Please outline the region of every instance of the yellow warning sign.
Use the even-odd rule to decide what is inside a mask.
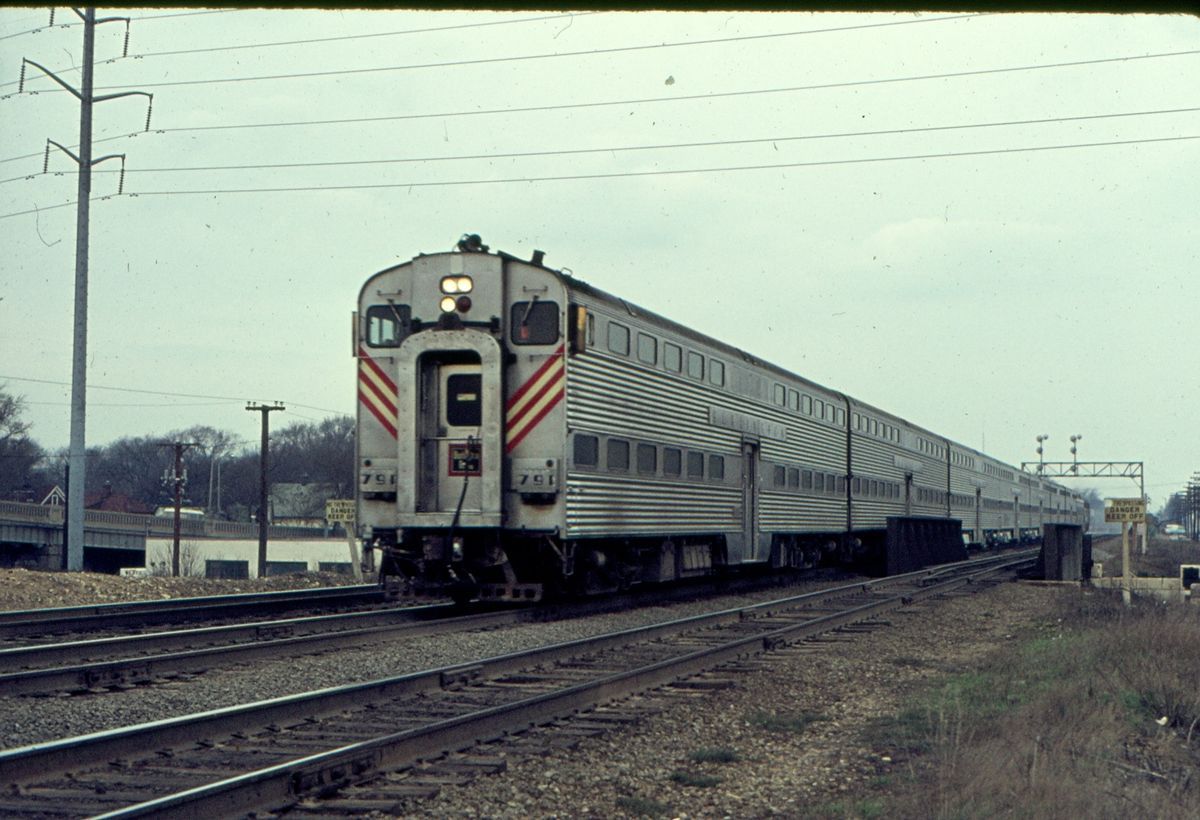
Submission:
[[[1144,500],[1139,498],[1118,498],[1114,499],[1107,499],[1108,503],[1105,508],[1105,523],[1111,523],[1127,522],[1132,523],[1144,523],[1146,504]]]
[[[355,520],[355,501],[352,499],[327,499],[326,504],[325,518],[329,523],[353,523]]]

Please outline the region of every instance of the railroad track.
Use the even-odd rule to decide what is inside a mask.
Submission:
[[[37,639],[66,634],[80,635],[155,625],[170,625],[227,618],[242,618],[302,610],[323,610],[381,604],[385,599],[378,585],[352,585],[350,586],[213,596],[156,601],[140,601],[41,609],[0,611],[0,645],[15,645]]]
[[[752,657],[829,631],[851,627],[922,598],[944,594],[1037,559],[1033,551],[835,588],[768,602],[368,683],[344,686],[0,752],[0,783],[14,784],[0,800],[0,813],[9,816],[220,816],[293,807],[292,811],[356,811],[436,790],[438,782],[503,767],[503,758],[476,750],[477,744],[509,736],[513,745],[528,741],[530,727],[572,718],[564,732],[579,734],[639,719],[636,707],[604,706],[659,687],[717,688],[730,685],[729,676],[754,666]],[[431,775],[413,764],[466,749]],[[376,777],[356,795],[318,804],[310,802]],[[383,776],[386,771],[407,768],[407,774]]]
[[[98,694],[178,679],[234,663],[367,645],[386,639],[407,639],[459,631],[490,629],[530,620],[560,620],[710,595],[747,591],[754,592],[783,583],[778,577],[719,583],[697,583],[684,587],[648,588],[618,596],[549,606],[513,608],[502,603],[483,603],[468,618],[456,604],[434,604],[388,607],[348,613],[202,627],[0,648],[0,691],[8,695],[46,694],[58,692]]]

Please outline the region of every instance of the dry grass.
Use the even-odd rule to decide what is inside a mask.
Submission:
[[[997,655],[980,670],[956,676],[923,693],[909,710],[873,726],[867,738],[879,753],[893,756],[914,780],[886,802],[889,816],[952,818],[1006,816],[1049,818],[1120,817],[1195,818],[1200,794],[1200,607],[1140,603],[1129,611],[1111,597],[1087,591],[1064,602],[1059,622],[1028,636],[1020,646]]]

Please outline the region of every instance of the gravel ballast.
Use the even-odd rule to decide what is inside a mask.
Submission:
[[[513,757],[505,774],[479,777],[464,786],[446,786],[435,799],[405,805],[402,817],[634,817],[656,812],[671,817],[852,816],[869,814],[867,800],[906,771],[904,759],[858,740],[870,720],[902,710],[906,691],[922,682],[963,671],[1031,624],[1050,617],[1059,589],[1005,583],[979,593],[921,604],[888,616],[891,627],[772,654],[766,669],[736,675],[735,687],[672,701],[667,709],[638,723],[536,758]],[[0,745],[7,748],[329,686],[375,679],[702,612],[781,597],[783,590],[543,624],[528,624],[482,632],[407,640],[207,672],[194,679],[106,694],[48,698],[0,697]],[[694,762],[691,755],[716,749],[732,762]]]

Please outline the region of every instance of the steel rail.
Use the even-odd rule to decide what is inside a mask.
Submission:
[[[869,582],[854,583],[780,599],[550,645],[466,663],[362,683],[351,684],[161,720],[8,750],[0,752],[0,782],[16,782],[144,751],[151,744],[162,747],[189,742],[223,732],[236,732],[252,725],[266,725],[304,715],[323,715],[361,704],[365,698],[382,699],[443,688],[480,679],[484,673],[499,675],[574,657],[584,650],[595,651],[646,641],[687,630],[743,621],[777,610],[791,609],[859,592],[869,592],[905,581],[916,584],[927,574],[924,570]],[[991,565],[984,569],[963,565],[963,569],[990,573],[1006,565]]]
[[[136,650],[142,655],[190,648],[291,637],[353,628],[362,625],[428,618],[448,617],[457,611],[452,605],[433,604],[413,607],[397,607],[336,614],[304,616],[296,618],[209,626],[75,640],[46,644],[41,643],[0,649],[0,672],[23,671],[65,662],[96,661],[108,656],[116,658],[133,656],[116,654]]]
[[[410,639],[454,632],[493,628],[531,619],[531,610],[511,610],[429,619],[419,616],[405,616],[406,609],[389,612],[352,613],[338,618],[362,616],[366,619],[386,621],[377,625],[328,630],[299,635],[272,637],[269,631],[247,642],[235,643],[65,666],[23,670],[0,675],[0,692],[11,695],[60,691],[95,691],[109,687],[124,688],[160,681],[172,676],[207,671],[217,662],[228,659],[241,662],[284,655],[362,646],[383,640]],[[454,610],[452,605],[436,609]]]
[[[383,594],[379,587],[372,585],[349,586],[177,599],[88,605],[71,607],[0,612],[0,638],[9,638],[23,635],[129,626],[293,610],[305,607],[358,605],[383,601]]]
[[[804,638],[878,616],[924,598],[943,594],[1015,565],[1028,563],[1030,558],[1018,558],[981,568],[961,577],[934,582],[920,589],[785,626],[760,635],[748,636],[550,692],[316,754],[98,815],[97,820],[143,817],[186,818],[229,815],[283,807],[308,794],[321,794],[366,779],[386,768],[396,768],[448,752],[458,751],[551,721],[564,719],[633,693],[666,685],[749,655],[771,651]]]

